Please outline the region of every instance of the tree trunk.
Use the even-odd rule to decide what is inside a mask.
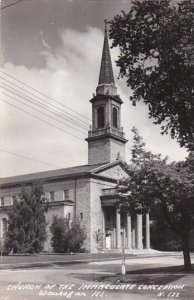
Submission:
[[[192,270],[191,260],[190,256],[189,243],[189,238],[188,234],[184,234],[186,235],[182,238],[182,246],[184,261],[184,266],[185,270]]]

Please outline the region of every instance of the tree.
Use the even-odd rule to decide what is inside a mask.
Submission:
[[[194,184],[193,165],[191,163],[194,157],[188,159],[184,162],[167,164],[167,158],[163,159],[159,155],[155,155],[150,152],[146,151],[143,147],[144,144],[136,129],[132,129],[135,134],[134,140],[135,144],[132,150],[132,159],[133,163],[128,167],[130,173],[129,178],[121,181],[118,186],[121,200],[120,201],[121,208],[131,213],[141,213],[145,210],[152,210],[159,207],[163,212],[165,220],[173,231],[181,241],[184,258],[184,263],[185,269],[191,269],[190,251],[189,244],[189,235],[194,219]]]
[[[5,248],[8,253],[12,252],[18,254],[25,253],[38,253],[43,250],[45,239],[46,241],[46,221],[44,213],[46,211],[46,207],[44,203],[44,195],[42,187],[39,183],[34,183],[32,187],[27,189],[23,189],[17,200],[15,202],[9,212],[8,231],[6,235],[5,242]]]
[[[113,40],[113,47],[119,47],[120,53],[117,61],[117,65],[120,69],[120,78],[126,78],[127,85],[131,87],[133,94],[130,99],[134,105],[139,101],[143,101],[149,107],[149,117],[154,119],[154,124],[161,124],[161,134],[170,133],[172,138],[176,138],[181,146],[185,146],[190,150],[194,149],[194,91],[193,87],[194,77],[194,63],[193,59],[194,51],[194,0],[183,0],[179,3],[169,0],[157,0],[153,1],[147,0],[137,0],[132,3],[131,10],[127,13],[123,11],[120,15],[116,15],[110,23],[110,36]]]
[[[51,243],[52,246],[55,252],[60,253],[80,252],[83,245],[84,239],[85,241],[86,235],[84,229],[82,228],[78,222],[72,224],[71,225],[68,219],[60,218],[54,216],[52,224],[50,228],[52,234]]]

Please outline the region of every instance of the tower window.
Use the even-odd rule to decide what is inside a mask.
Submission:
[[[116,127],[117,129],[118,125],[118,115],[117,117],[118,114],[117,109],[115,106],[113,109],[113,127]]]
[[[97,114],[98,118],[97,116],[98,122],[98,128],[103,128],[105,124],[103,123],[105,123],[104,112],[104,107],[102,106],[100,106],[97,111]]]
[[[106,214],[106,219],[109,223],[111,219],[110,212],[111,211],[107,211]]]

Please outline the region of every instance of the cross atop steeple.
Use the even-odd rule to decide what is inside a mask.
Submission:
[[[104,41],[102,54],[100,71],[98,84],[97,91],[98,94],[102,92],[102,88],[99,89],[98,87],[107,86],[105,85],[110,85],[115,88],[114,91],[115,93],[116,91],[116,90],[113,71],[112,66],[112,64],[110,52],[108,38],[108,31],[107,26],[108,22],[105,18],[104,23],[105,21],[105,26]]]
[[[105,33],[107,33],[107,27],[108,23],[107,19],[104,20],[105,26]]]

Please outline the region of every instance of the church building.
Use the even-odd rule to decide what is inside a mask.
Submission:
[[[0,228],[1,240],[3,240],[8,227],[8,212],[13,203],[21,191],[21,187],[27,187],[32,185],[35,180],[41,180],[46,197],[48,200],[48,211],[46,212],[47,228],[47,238],[44,249],[46,251],[53,251],[50,243],[51,235],[49,227],[52,223],[54,216],[67,218],[72,222],[79,220],[80,224],[84,227],[87,235],[84,246],[85,250],[89,252],[96,252],[99,246],[96,237],[97,235],[102,236],[102,250],[120,250],[123,246],[130,251],[137,249],[150,248],[150,230],[149,213],[143,215],[139,214],[131,216],[126,213],[120,213],[118,205],[119,196],[116,188],[118,180],[129,176],[124,163],[125,159],[125,146],[127,142],[121,123],[121,109],[123,102],[117,92],[114,79],[108,39],[107,29],[105,27],[105,32],[100,71],[98,84],[95,93],[90,101],[92,109],[92,124],[90,129],[86,138],[88,145],[88,164],[74,167],[11,177],[1,178],[0,183]]]

